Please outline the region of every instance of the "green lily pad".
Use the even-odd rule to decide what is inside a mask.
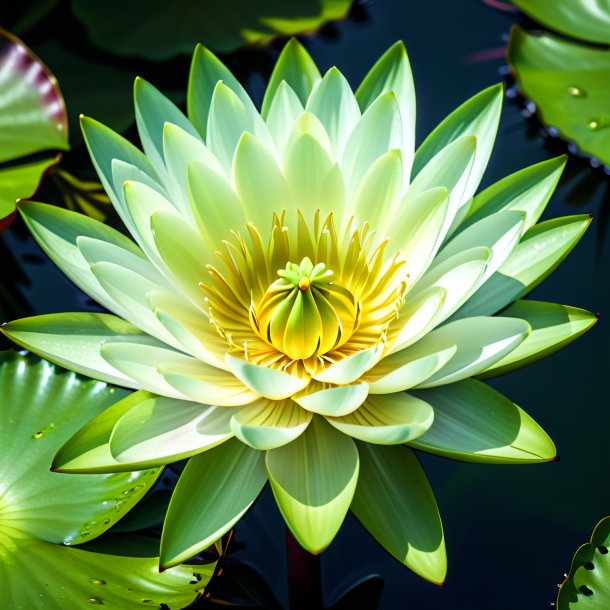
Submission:
[[[610,517],[606,517],[598,523],[593,532],[590,542],[583,545],[576,551],[569,574],[561,586],[558,594],[557,605],[558,610],[605,610],[610,607]]]
[[[591,42],[603,44],[610,44],[610,2],[606,0],[512,0],[516,6],[534,20],[551,29],[569,36]]]
[[[597,49],[564,40],[549,34],[531,35],[516,25],[512,31],[507,51],[508,60],[524,95],[536,103],[541,119],[546,125],[555,127],[564,139],[574,141],[582,151],[610,166],[610,50]]]
[[[50,472],[50,464],[55,453],[75,431],[114,402],[126,395],[127,391],[68,372],[36,357],[10,352],[0,352],[0,536],[0,606],[15,609],[44,608],[48,610],[88,607],[103,603],[111,608],[145,606],[174,603],[177,609],[192,601],[209,579],[213,566],[183,566],[158,574],[158,540],[127,536],[108,536],[78,548],[71,547],[97,537],[113,525],[143,497],[157,479],[160,469],[115,474],[71,475]],[[193,583],[193,571],[202,573]]]
[[[33,52],[18,39],[0,28],[0,72],[2,76],[0,83],[0,163],[11,162],[11,166],[0,168],[0,221],[15,212],[16,200],[32,196],[48,168],[59,161],[59,155],[18,165],[16,160],[40,151],[51,150],[64,150],[68,149],[66,111],[64,101],[54,76]]]
[[[163,0],[149,0],[143,12],[141,3],[135,0],[107,0],[104,4],[87,0],[72,0],[73,12],[85,27],[93,43],[106,51],[125,56],[135,56],[155,60],[166,59],[180,53],[190,54],[199,42],[219,53],[227,53],[247,45],[268,43],[276,35],[288,36],[315,31],[325,23],[346,17],[353,0],[295,0],[288,2],[281,0],[226,0],[222,2],[201,2],[197,0],[177,0],[170,2]],[[117,27],[119,22],[128,26],[135,23],[138,27]]]

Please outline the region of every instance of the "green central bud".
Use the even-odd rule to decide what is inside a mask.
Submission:
[[[306,256],[299,265],[288,262],[285,269],[277,271],[279,279],[271,284],[258,305],[251,308],[251,322],[254,329],[263,339],[294,360],[300,360],[323,354],[333,349],[349,338],[357,325],[359,309],[359,305],[351,292],[339,285],[332,282],[334,273],[322,263],[314,264]]]

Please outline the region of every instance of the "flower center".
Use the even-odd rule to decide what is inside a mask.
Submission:
[[[253,224],[248,223],[244,235],[234,230],[217,252],[216,264],[207,264],[208,278],[199,285],[205,294],[209,319],[224,340],[230,352],[256,364],[288,371],[294,374],[312,374],[350,355],[384,341],[390,324],[396,319],[407,287],[403,260],[398,253],[386,254],[387,240],[378,238],[366,223],[358,227],[354,218],[348,219],[337,232],[332,214],[323,220],[318,210],[308,221],[299,210],[295,217],[287,218],[285,212],[273,214],[271,231],[267,241]]]
[[[360,304],[349,290],[333,282],[333,272],[320,262],[314,266],[310,258],[304,257],[299,266],[288,261],[285,268],[277,272],[279,278],[270,285],[256,307],[253,303],[250,309],[250,320],[253,330],[265,341],[294,360],[304,360],[313,356],[322,355],[337,347],[351,335],[357,326],[360,308]]]

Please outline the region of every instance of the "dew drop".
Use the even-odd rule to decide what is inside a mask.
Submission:
[[[601,116],[603,117],[595,118],[591,119],[587,124],[588,128],[593,131],[598,131],[602,129],[610,127],[610,116]]]
[[[99,585],[105,585],[106,583],[106,581],[101,579],[93,578],[89,580],[92,584]]]
[[[109,518],[105,518],[107,519],[104,519],[103,523],[104,525],[108,525],[111,521]]]
[[[103,605],[103,601],[99,598],[95,597],[92,597],[88,599],[88,602],[93,605]]]
[[[586,93],[582,88],[575,86],[569,86],[567,89],[567,93],[571,96],[577,98],[581,98],[586,97]]]
[[[38,431],[32,435],[34,439],[39,439],[43,437],[44,435],[44,431]]]

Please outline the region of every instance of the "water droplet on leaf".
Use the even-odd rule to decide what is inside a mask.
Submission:
[[[105,585],[106,583],[107,582],[101,579],[93,578],[94,579],[90,579],[90,581],[92,584],[99,585]]]
[[[575,86],[569,86],[567,89],[567,93],[571,96],[577,98],[581,98],[586,97],[586,93],[582,88]]]

